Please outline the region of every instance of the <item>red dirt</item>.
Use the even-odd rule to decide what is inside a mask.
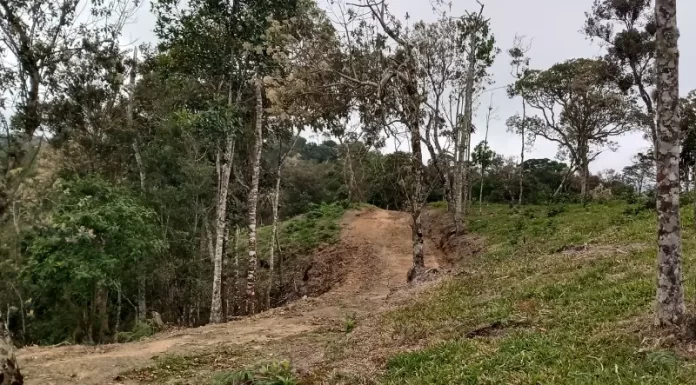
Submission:
[[[268,343],[309,332],[318,332],[327,327],[333,327],[349,314],[368,316],[389,307],[393,300],[392,293],[408,286],[406,277],[412,261],[410,218],[407,213],[370,209],[346,214],[342,224],[341,243],[326,249],[327,260],[341,263],[345,273],[340,284],[318,298],[303,300],[239,321],[165,333],[139,342],[98,346],[29,347],[19,351],[18,357],[27,385],[55,385],[72,384],[99,385],[137,383],[133,380],[124,380],[119,374],[151,365],[154,357],[162,355],[185,355],[201,353],[223,346],[246,344],[261,347]],[[426,267],[437,267],[442,256],[432,242],[426,241]],[[307,274],[322,274],[320,261],[318,266]],[[311,275],[308,279],[320,281]],[[334,255],[341,250],[341,256]]]

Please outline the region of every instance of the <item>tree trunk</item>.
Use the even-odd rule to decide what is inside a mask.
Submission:
[[[676,0],[656,0],[655,9],[657,28],[656,55],[657,91],[657,175],[658,249],[658,274],[656,300],[656,325],[665,326],[680,324],[685,316],[685,307],[682,272],[681,222],[679,207],[679,185],[680,131],[678,111],[679,99],[679,60]]]
[[[136,47],[133,53],[133,67],[130,73],[130,94],[127,109],[127,122],[129,130],[134,133],[134,140],[132,145],[139,174],[141,194],[146,194],[147,189],[145,168],[140,149],[140,145],[139,136],[135,129],[134,122],[134,97],[137,71],[137,58],[138,52]],[[145,287],[146,289],[146,277],[144,271],[138,270],[137,276],[138,286],[137,301],[138,309],[137,320],[141,322],[145,322],[147,309]]]
[[[412,237],[413,245],[412,249],[413,261],[413,265],[407,276],[409,282],[412,280],[425,269],[424,258],[424,242],[421,219],[422,203],[422,179],[423,175],[422,158],[422,154],[420,144],[420,131],[417,124],[411,129],[412,153],[412,165],[414,173],[414,182],[411,200],[412,222]]]
[[[235,315],[239,314],[240,293],[239,287],[240,279],[240,268],[238,246],[240,231],[238,227],[235,227],[235,231],[234,235],[233,246],[234,271],[233,286],[233,306],[232,313]]]
[[[227,219],[227,204],[231,171],[233,162],[235,142],[233,133],[229,132],[226,139],[226,144],[221,167],[221,173],[219,187],[217,197],[215,235],[214,249],[215,251],[213,264],[214,266],[212,296],[210,323],[219,323],[223,322],[222,295],[222,277],[224,250],[224,243]]]
[[[589,163],[587,154],[586,147],[580,147],[580,159],[581,185],[581,200],[583,203],[587,201],[589,184]]]
[[[247,314],[255,314],[256,293],[255,289],[256,283],[257,255],[256,222],[259,184],[262,149],[263,105],[263,91],[261,81],[263,81],[259,78],[255,80],[256,104],[256,112],[255,135],[254,156],[252,166],[252,180],[248,199],[249,213],[249,238],[248,245],[249,265],[247,279]]]
[[[477,30],[470,33],[470,43],[468,59],[468,68],[466,77],[463,124],[460,128],[460,142],[458,143],[459,149],[460,161],[458,165],[458,176],[456,181],[455,210],[455,215],[456,229],[458,233],[462,231],[464,227],[463,220],[464,211],[462,203],[467,204],[464,190],[469,190],[465,182],[468,172],[468,165],[465,165],[465,155],[467,152],[467,146],[470,141],[472,121],[473,97],[475,75],[476,53],[476,46]]]
[[[523,191],[524,173],[525,151],[525,137],[526,107],[526,103],[523,98],[523,110],[521,130],[521,152],[520,169],[519,190],[519,194],[518,205],[521,206],[523,201]]]
[[[693,174],[692,176],[692,180],[694,184],[694,191],[696,194],[696,167],[695,165],[692,169]],[[694,224],[695,228],[696,226],[696,199],[694,199],[693,204]]]
[[[122,311],[122,297],[121,286],[120,282],[118,283],[117,284],[117,303],[116,316],[114,330],[117,334],[120,330],[120,322]]]
[[[280,196],[281,178],[282,164],[280,164],[277,170],[277,174],[273,202],[273,209],[272,207],[273,217],[271,238],[269,264],[269,281],[266,302],[267,300],[267,308],[271,309],[271,292],[273,287],[274,275],[275,255],[274,253],[277,236],[279,203]]]
[[[99,333],[99,343],[102,344],[106,342],[106,338],[109,333],[109,325],[108,302],[108,291],[104,287],[100,287],[97,292],[97,299],[98,303],[97,307],[99,323],[100,324]]]
[[[0,385],[23,385],[23,377],[20,372],[15,355],[15,348],[9,333],[9,331],[2,319],[2,315],[0,313]]]
[[[574,173],[575,169],[575,167],[573,163],[572,162],[567,172],[564,176],[561,182],[558,187],[555,191],[553,195],[553,198],[557,197],[558,195],[561,191],[567,179],[570,175]]]

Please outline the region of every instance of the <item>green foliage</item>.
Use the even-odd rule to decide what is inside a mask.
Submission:
[[[35,330],[35,338],[45,340],[53,328],[65,332],[67,328],[76,327],[92,321],[92,319],[81,319],[80,310],[95,300],[95,290],[108,290],[120,284],[133,284],[136,273],[147,272],[154,263],[154,259],[166,246],[155,231],[154,213],[131,196],[127,190],[112,186],[101,179],[75,179],[56,188],[56,201],[47,217],[29,233],[24,241],[27,259],[22,270],[22,276],[32,290],[35,302],[36,318],[43,320],[53,319],[56,323],[53,327]],[[66,318],[60,314],[72,313],[73,317]],[[60,339],[67,337],[64,333]]]
[[[470,217],[469,229],[486,237],[487,251],[470,266],[476,273],[445,284],[431,296],[390,314],[387,328],[395,330],[394,338],[402,338],[411,342],[442,341],[425,349],[397,355],[389,360],[382,384],[506,384],[511,383],[548,384],[656,384],[689,383],[696,377],[696,369],[688,361],[652,342],[650,328],[654,293],[654,213],[646,210],[626,218],[624,212],[628,206],[620,201],[604,204],[566,205],[566,210],[551,218],[541,216],[525,219],[522,229],[510,217],[510,209],[501,205],[486,206],[482,215]],[[684,227],[685,251],[696,247],[696,232],[690,227]],[[462,338],[470,332],[493,324],[502,326],[487,335]],[[515,233],[528,242],[511,245],[507,240]],[[686,287],[696,280],[694,272],[686,272]],[[686,252],[684,256],[686,264],[693,263],[695,254]],[[683,210],[686,222],[692,219],[691,207]],[[545,208],[532,206],[541,212]]]
[[[256,368],[239,371],[218,373],[213,378],[211,385],[297,385],[298,381],[296,378],[288,361],[281,361],[268,364]]]
[[[355,314],[350,314],[345,317],[344,324],[344,330],[346,334],[347,334],[351,333],[354,329],[356,325],[356,319]]]

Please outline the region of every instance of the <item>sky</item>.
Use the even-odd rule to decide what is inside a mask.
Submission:
[[[580,32],[585,20],[585,13],[591,9],[594,0],[481,0],[485,5],[484,15],[489,18],[498,46],[502,50],[491,69],[493,84],[489,88],[503,87],[512,82],[507,51],[512,45],[515,35],[524,36],[533,43],[529,53],[532,68],[545,69],[556,63],[574,58],[595,57],[602,54],[602,47],[590,41]],[[481,96],[474,119],[475,127],[485,127],[486,112],[492,93],[496,119],[491,120],[488,141],[490,147],[498,153],[508,156],[520,156],[520,137],[507,132],[506,119],[521,110],[521,100],[508,99],[504,89],[490,91]],[[696,87],[696,71],[689,71],[696,67],[696,44],[686,44],[686,42],[696,42],[696,23],[683,22],[687,16],[696,14],[696,0],[681,0],[678,5],[680,36],[680,91],[683,96]],[[642,133],[636,132],[615,138],[619,145],[617,152],[607,151],[600,155],[591,167],[591,171],[596,172],[606,169],[620,170],[631,163],[631,158],[638,152],[646,150],[649,146]],[[135,19],[125,27],[123,39],[129,43],[156,42],[153,31],[155,20],[151,13],[149,4],[145,3],[137,13]],[[412,20],[436,21],[436,16],[432,11],[431,0],[389,0],[391,12],[398,16],[409,14]],[[539,138],[526,153],[525,158],[556,158],[557,144]],[[467,10],[476,11],[480,8],[474,0],[453,0],[452,15],[461,15]],[[479,129],[472,139],[474,145],[484,140],[484,130]]]

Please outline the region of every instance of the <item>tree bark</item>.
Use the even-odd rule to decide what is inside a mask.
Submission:
[[[130,94],[127,106],[127,122],[129,130],[133,132],[134,136],[134,140],[132,146],[139,174],[141,194],[146,194],[147,189],[145,168],[140,149],[139,135],[136,131],[134,124],[134,116],[135,90],[137,71],[137,62],[138,52],[136,47],[133,53],[133,66],[130,72]],[[146,278],[144,272],[138,270],[137,277],[138,284],[137,301],[138,312],[137,316],[137,320],[141,322],[145,321],[147,312],[146,293]]]
[[[215,250],[213,263],[214,267],[213,278],[212,298],[210,320],[211,323],[219,323],[223,322],[222,301],[222,277],[224,250],[224,241],[226,228],[227,214],[227,200],[229,189],[229,184],[233,162],[235,142],[233,133],[229,132],[227,136],[221,167],[221,174],[217,198],[214,251]]]
[[[9,331],[2,319],[2,315],[0,313],[0,385],[23,385],[23,377],[20,372],[15,355],[15,348],[9,333]]]
[[[658,272],[656,302],[656,324],[660,326],[668,326],[680,324],[683,320],[685,312],[682,267],[681,221],[679,207],[679,191],[680,129],[678,112],[679,98],[679,57],[676,0],[656,0],[655,9],[657,27],[656,42],[657,104],[657,174],[658,252]]]
[[[580,144],[578,151],[580,171],[581,183],[581,200],[583,203],[587,201],[589,185],[589,171],[588,148],[586,144]]]
[[[263,105],[263,91],[261,81],[263,81],[259,78],[255,80],[256,104],[256,112],[255,135],[254,156],[252,166],[252,178],[248,200],[249,212],[249,238],[248,245],[249,265],[247,279],[247,314],[255,314],[256,293],[255,289],[256,283],[257,255],[256,223],[257,219],[257,209],[262,147]]]
[[[694,184],[694,191],[696,194],[696,167],[695,165],[692,169],[693,174],[692,176],[692,180]],[[696,227],[696,199],[694,199],[693,204],[694,223],[695,229]]]
[[[526,102],[523,98],[522,102],[523,110],[521,129],[521,149],[520,156],[521,154],[520,167],[519,192],[518,206],[521,206],[523,201],[523,193],[524,173],[525,151],[525,135],[526,113]]]
[[[109,333],[109,325],[108,302],[108,291],[103,287],[99,287],[97,292],[98,310],[97,308],[100,327],[99,330],[99,343],[103,344],[106,342],[106,338]]]
[[[465,182],[468,167],[465,163],[468,142],[471,135],[473,100],[473,92],[475,76],[476,52],[476,43],[477,31],[475,30],[470,33],[470,45],[468,57],[468,67],[466,76],[463,126],[459,128],[460,132],[460,140],[458,144],[460,161],[457,167],[458,174],[457,176],[455,192],[455,220],[456,230],[459,234],[464,229],[463,216],[464,214],[463,203],[466,204],[464,188],[468,189]]]
[[[277,238],[278,221],[279,201],[280,197],[281,177],[282,163],[277,170],[276,182],[273,200],[273,209],[272,207],[273,217],[271,238],[269,264],[269,283],[266,297],[267,307],[269,310],[271,307],[271,292],[273,287],[274,277],[274,269],[275,261],[274,256],[276,238]]]
[[[234,271],[233,286],[233,308],[232,313],[236,316],[239,312],[239,308],[240,296],[239,292],[240,272],[240,268],[238,246],[240,231],[238,227],[235,227],[235,230],[233,244]]]
[[[413,261],[413,265],[407,276],[409,282],[412,280],[425,269],[424,258],[424,242],[421,219],[422,205],[422,180],[423,176],[422,157],[420,133],[419,127],[415,123],[415,127],[411,126],[412,162],[412,166],[414,174],[414,185],[411,200],[412,222],[412,240],[413,244],[412,249]]]
[[[564,176],[561,182],[558,187],[555,191],[553,195],[554,198],[558,196],[558,195],[561,191],[567,179],[570,175],[574,173],[575,169],[574,163],[573,165],[572,162],[567,172]]]
[[[115,323],[114,330],[117,334],[120,330],[120,322],[122,311],[122,297],[121,286],[120,282],[118,283],[117,284],[117,299],[116,318]]]

